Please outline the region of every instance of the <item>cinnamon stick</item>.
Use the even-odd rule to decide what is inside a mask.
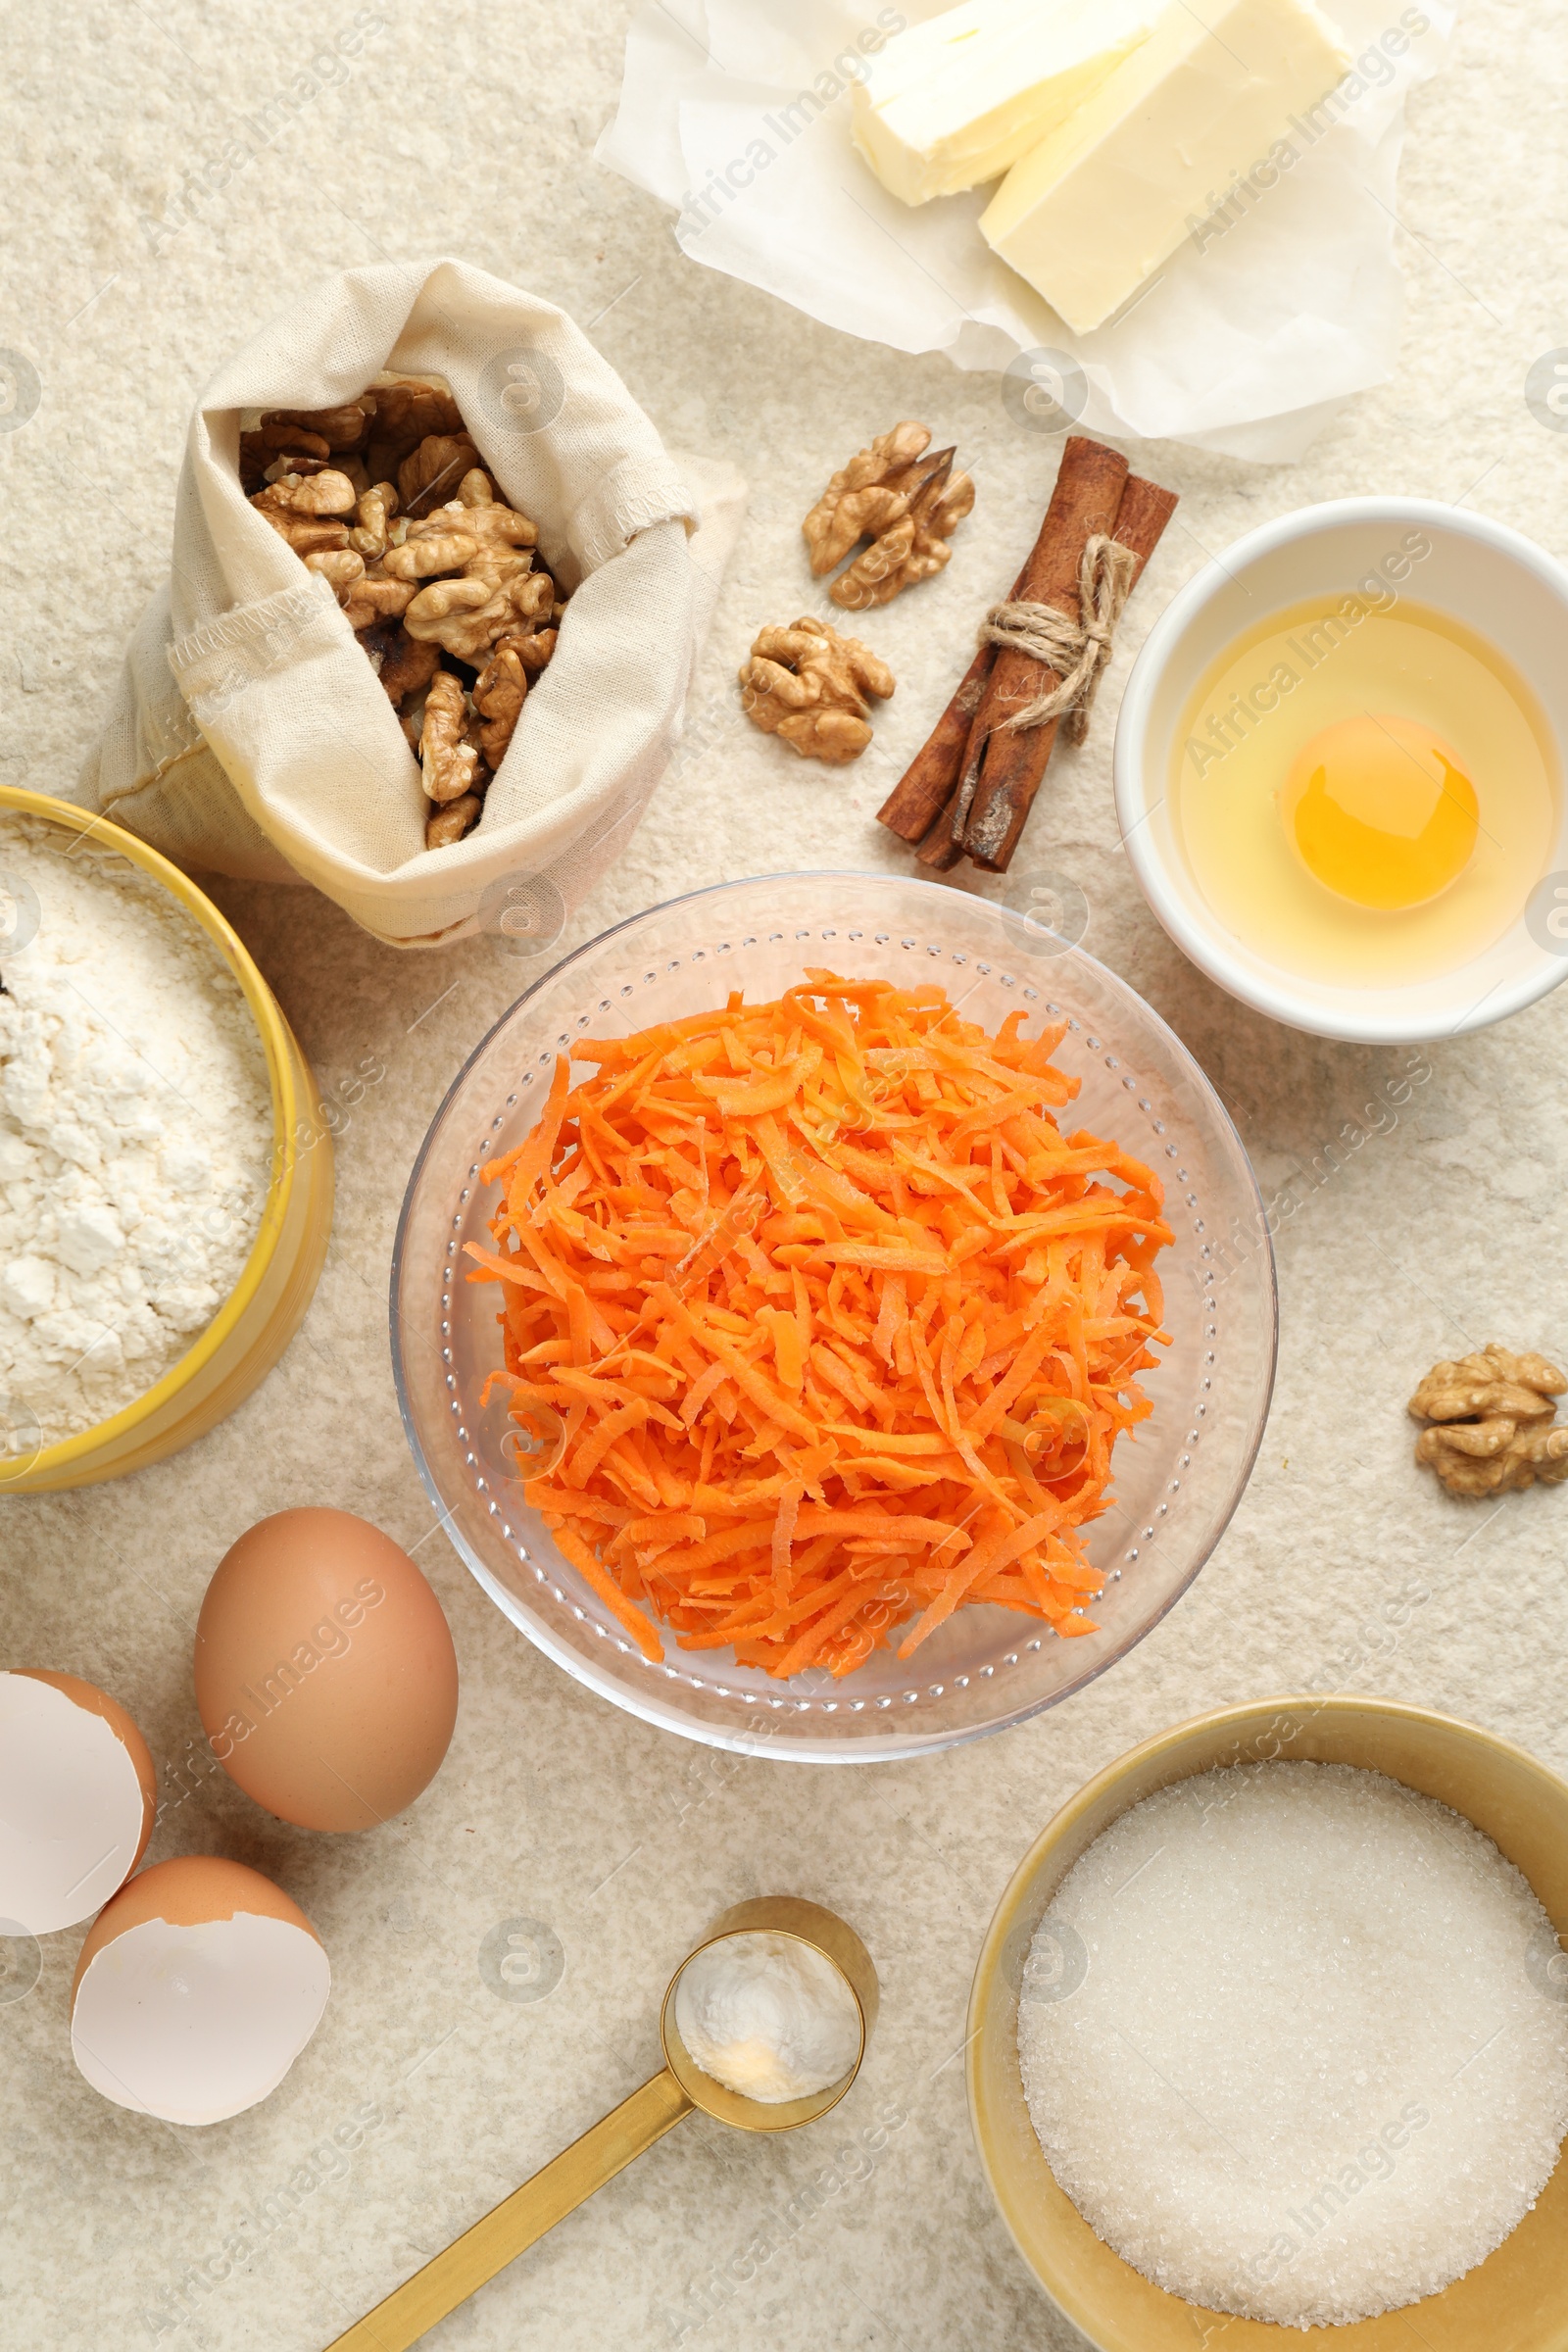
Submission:
[[[1053,495],[1033,550],[1009,601],[1052,602],[1076,614],[1078,575],[1085,544],[1093,534],[1111,533],[1129,469],[1125,457],[1084,435],[1066,439]],[[949,870],[967,847],[971,805],[981,787],[987,745],[1002,718],[1043,690],[1043,665],[1012,648],[1002,648],[974,710],[956,781],[945,810],[923,840],[917,862],[936,870]],[[1045,729],[1010,738],[1030,742]]]
[[[1004,648],[972,726],[953,827],[976,861],[995,869],[991,852],[1008,826],[1014,806],[1032,801],[1055,732],[1052,725],[1026,730],[1001,728],[1009,714],[1048,689],[1052,679],[1043,664],[1013,647]],[[1102,445],[1076,435],[1066,442],[1056,483],[1021,601],[1048,604],[1073,618],[1078,614],[1080,565],[1090,536],[1113,533],[1129,469],[1126,458]]]
[[[1056,721],[1031,729],[1002,729],[981,742],[976,787],[963,825],[962,846],[975,864],[994,873],[1007,871],[1056,739]],[[1177,495],[1135,475],[1125,481],[1111,535],[1135,555],[1134,586],[1142,574],[1178,503]],[[1043,600],[1075,616],[1078,607],[1076,564],[1083,553],[1080,545],[1070,583],[1060,574]],[[1048,690],[1044,665],[1004,648],[1002,660],[1018,663],[1028,680],[1026,695]]]
[[[998,648],[991,644],[981,645],[928,739],[877,813],[877,820],[910,843],[920,842],[952,798],[956,786],[972,720],[996,662]],[[1010,589],[1008,601],[1018,600],[1027,575],[1027,564]]]
[[[948,871],[957,864],[964,856],[963,843],[956,837],[953,822],[953,812],[957,799],[957,788],[956,784],[949,802],[939,813],[922,841],[916,854],[918,862],[931,870]]]

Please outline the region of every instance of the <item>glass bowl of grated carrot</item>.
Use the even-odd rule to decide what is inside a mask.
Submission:
[[[1271,1396],[1276,1342],[1275,1275],[1262,1205],[1241,1140],[1204,1074],[1166,1025],[1114,974],[1023,916],[951,886],[872,873],[822,872],[725,883],[635,917],[563,960],[500,1020],[456,1079],[415,1162],[394,1246],[391,1330],[399,1401],[417,1465],[461,1557],[510,1621],[580,1682],[649,1722],[719,1747],[815,1761],[876,1760],[936,1750],[1021,1721],[1080,1688],[1130,1649],[1185,1592],[1225,1529],[1252,1467]]]

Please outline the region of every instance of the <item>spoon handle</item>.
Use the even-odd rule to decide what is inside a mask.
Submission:
[[[692,2110],[693,2103],[666,2067],[634,2092],[337,2338],[327,2352],[402,2352],[653,2144]]]

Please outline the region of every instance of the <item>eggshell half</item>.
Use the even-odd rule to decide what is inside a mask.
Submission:
[[[18,1669],[0,1673],[0,1920],[17,1923],[36,1936],[76,1923],[97,1911],[128,1877],[145,1849],[156,1813],[156,1769],[144,1739],[122,1706],[94,1686],[76,1677],[39,1669]]]
[[[315,1930],[300,1908],[274,1884],[246,1866],[217,1857],[189,1856],[158,1864],[129,1883],[102,1912],[83,1944],[73,1991],[72,2047],[77,2066],[94,2088],[119,2105],[176,2124],[207,2125],[243,2112],[274,2090],[318,2025],[330,1990],[330,1965]]]
[[[437,1596],[408,1554],[365,1519],[332,1508],[298,1508],[262,1520],[234,1544],[214,1574],[200,1612],[195,1649],[196,1697],[213,1751],[238,1786],[277,1817],[312,1830],[351,1832],[386,1822],[414,1800],[434,1776],[450,1743],[457,1711],[458,1674],[451,1635]]]

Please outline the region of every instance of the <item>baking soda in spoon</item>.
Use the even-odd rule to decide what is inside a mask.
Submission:
[[[1568,1967],[1537,1895],[1488,1837],[1446,1807],[1376,1773],[1337,1764],[1266,1763],[1211,1772],[1162,1789],[1115,1821],[1069,1872],[1036,1934],[1021,1988],[1017,2044],[1031,2118],[1056,2180],[1102,2238],[1160,2287],[1210,2309],[1303,2328],[1353,2323],[1431,2295],[1486,2258],[1532,2208],[1554,2168],[1568,2117]]]
[[[814,2095],[842,2081],[855,2065],[861,2045],[861,2016],[851,1989],[833,1963],[813,1947],[784,1934],[749,1933],[725,1936],[696,1952],[680,1976],[675,1998],[675,2025],[688,2053],[704,2072],[738,2094],[773,2105]]]

